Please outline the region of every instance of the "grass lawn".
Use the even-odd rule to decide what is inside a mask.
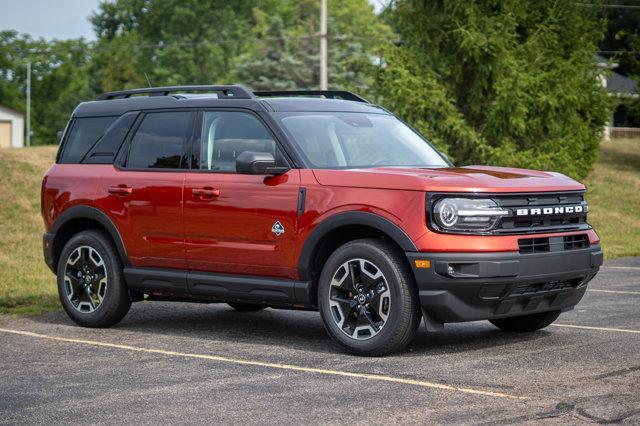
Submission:
[[[0,149],[0,179],[2,183],[0,194],[0,282],[0,313],[22,313],[31,314],[60,309],[54,276],[45,265],[42,256],[41,238],[44,229],[39,210],[41,178],[55,157],[56,147],[38,147],[18,150]],[[640,256],[640,140],[618,140],[602,143],[601,156],[592,173],[585,182],[589,189],[588,196],[590,207],[589,220],[595,227],[601,237],[607,259],[626,256]]]
[[[2,186],[0,193],[0,313],[36,313],[60,308],[54,276],[44,263],[42,253],[42,237],[44,227],[40,212],[40,187],[42,176],[55,158],[56,147],[49,146],[23,149],[0,149],[0,179]]]
[[[590,207],[589,221],[597,231],[601,238],[606,258],[610,259],[627,256],[640,256],[640,139],[621,139],[608,142],[602,142],[600,157],[598,162],[589,176],[584,182],[588,187],[587,198]]]

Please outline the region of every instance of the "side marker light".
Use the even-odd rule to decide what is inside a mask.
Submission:
[[[416,260],[414,261],[416,268],[430,268],[430,261],[428,260]]]

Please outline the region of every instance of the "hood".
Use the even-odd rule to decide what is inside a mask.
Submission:
[[[537,192],[583,190],[584,186],[578,182],[560,173],[501,167],[479,166],[425,169],[421,168],[384,167],[338,170],[314,169],[313,172],[319,184],[329,186],[352,187],[440,192]]]

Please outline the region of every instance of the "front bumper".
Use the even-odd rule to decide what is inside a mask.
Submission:
[[[55,234],[45,232],[43,236],[43,253],[45,262],[49,268],[52,272],[56,273],[56,268],[54,264],[53,245]]]
[[[585,293],[588,282],[595,276],[603,262],[603,254],[599,245],[593,245],[589,248],[567,251],[530,254],[521,254],[517,252],[471,253],[440,253],[410,252],[406,253],[413,270],[419,290],[420,301],[423,309],[434,321],[441,323],[493,319],[556,310],[569,310],[579,302]],[[416,266],[416,260],[429,260],[430,268],[420,268]]]

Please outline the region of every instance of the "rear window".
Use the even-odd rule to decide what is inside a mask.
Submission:
[[[117,116],[110,116],[106,117],[98,117],[76,118],[73,123],[72,127],[64,144],[62,153],[60,157],[60,163],[78,163],[104,134],[106,130],[115,120]]]

